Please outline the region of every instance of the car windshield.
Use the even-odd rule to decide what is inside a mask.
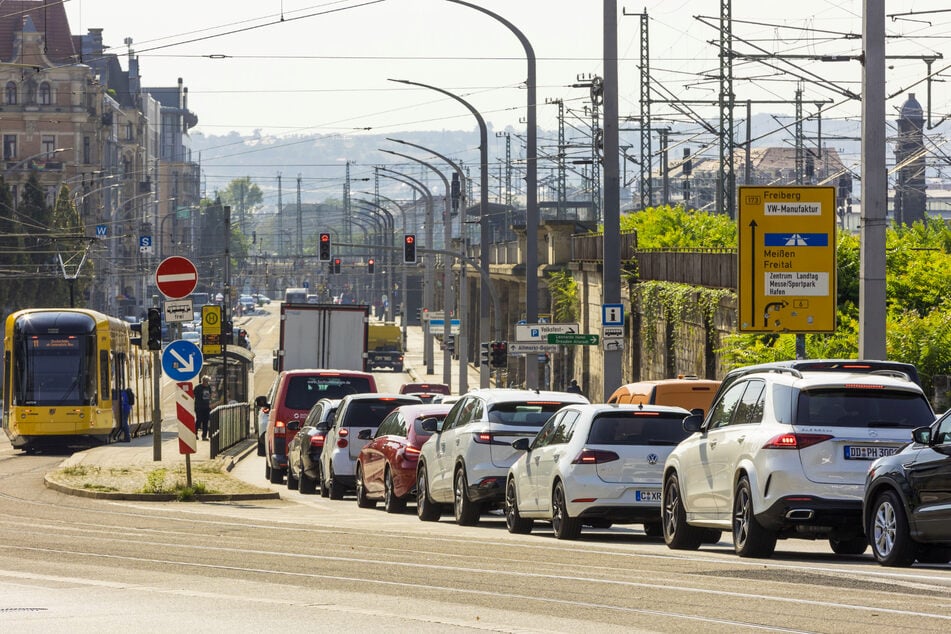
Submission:
[[[914,428],[932,424],[935,418],[932,410],[923,395],[899,390],[838,388],[803,391],[798,399],[797,425],[819,425],[829,427],[855,427],[866,428],[885,427]]]
[[[589,431],[588,442],[592,444],[619,445],[638,445],[675,446],[689,435],[684,429],[682,423],[684,416],[675,412],[613,412],[596,416]]]
[[[369,381],[366,377],[353,377],[334,375],[336,376],[293,376],[289,380],[285,402],[288,408],[299,410],[310,410],[316,402],[322,398],[339,399],[347,395],[372,391]]]
[[[500,403],[493,406],[488,414],[488,420],[494,423],[541,428],[551,415],[567,403],[555,402],[535,403],[529,404],[516,402],[514,403]]]

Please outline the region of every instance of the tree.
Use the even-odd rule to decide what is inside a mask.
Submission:
[[[638,248],[643,249],[668,248],[737,248],[737,234],[736,223],[724,214],[711,214],[679,206],[673,207],[666,205],[657,207],[649,207],[639,212],[622,215],[620,225],[622,231],[637,231]]]
[[[23,241],[28,253],[26,261],[28,267],[27,276],[36,280],[49,281],[55,270],[53,258],[51,235],[52,213],[35,171],[32,170],[24,188],[16,216],[21,232],[30,235]],[[51,284],[35,283],[25,285],[21,290],[19,301],[20,305],[26,307],[51,307],[59,305],[55,292],[51,292]]]
[[[0,175],[0,307],[4,314],[25,306],[21,302],[21,289],[26,282],[22,279],[26,263],[26,254],[24,246],[24,231],[17,221],[15,206],[12,194],[4,179]]]
[[[228,185],[219,195],[222,204],[232,207],[234,224],[241,233],[250,233],[250,227],[248,220],[254,208],[260,205],[263,201],[263,193],[257,185],[252,183],[250,177],[245,177],[232,180]]]

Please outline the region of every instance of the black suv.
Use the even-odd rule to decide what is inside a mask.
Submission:
[[[922,563],[948,563],[951,559],[951,410],[929,427],[921,427],[913,430],[913,441],[896,454],[878,459],[871,465],[867,476],[863,512],[867,536],[876,560],[884,566],[909,566],[916,560]]]

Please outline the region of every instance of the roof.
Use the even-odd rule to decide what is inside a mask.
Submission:
[[[32,23],[35,31],[44,34],[46,41],[46,56],[54,63],[68,64],[78,62],[79,58],[76,51],[63,2],[46,3],[41,0],[8,0],[0,4],[0,61],[13,62],[15,34],[24,30],[24,24],[27,17]]]

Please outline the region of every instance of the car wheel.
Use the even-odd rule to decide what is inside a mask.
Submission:
[[[269,456],[265,461],[265,478],[269,480],[270,482],[272,471]]]
[[[504,506],[504,511],[507,529],[510,533],[517,534],[529,534],[533,528],[534,520],[523,518],[520,516],[517,504],[517,492],[515,483],[513,479],[509,479],[506,488]]]
[[[263,438],[258,440],[257,445],[257,455],[260,456],[264,456],[266,455],[265,444]]]
[[[661,522],[651,522],[643,524],[644,531],[646,536],[651,537],[663,537],[663,528]]]
[[[330,486],[328,481],[323,478],[323,473],[321,468],[318,472],[318,480],[320,483],[321,492],[320,493],[321,497],[325,498],[329,497],[329,490]]]
[[[284,470],[271,467],[270,470],[269,481],[274,484],[281,484],[284,480]]]
[[[574,539],[578,538],[581,532],[581,522],[579,518],[573,518],[569,516],[566,505],[566,498],[563,485],[560,481],[555,484],[552,495],[552,516],[551,521],[554,534],[557,539]]]
[[[899,497],[894,491],[888,490],[878,494],[873,505],[867,532],[874,557],[881,565],[893,567],[909,567],[915,560],[918,548],[916,543],[911,539],[908,522],[903,505]]]
[[[829,538],[831,548],[834,553],[841,555],[860,555],[864,553],[868,546],[868,541],[864,534],[860,534],[846,539]]]
[[[458,468],[454,478],[453,494],[454,500],[454,513],[457,524],[461,526],[473,526],[479,523],[481,512],[480,506],[471,501],[468,495],[467,479],[464,468]]]
[[[289,461],[287,469],[287,477],[286,475],[287,488],[290,490],[297,490],[299,486],[299,479],[293,475],[293,470]]]
[[[664,483],[661,521],[664,539],[669,548],[673,549],[692,550],[698,549],[703,540],[703,529],[691,526],[686,522],[686,513],[683,506],[677,473],[671,473]]]
[[[331,468],[328,480],[329,485],[328,488],[329,492],[328,492],[330,500],[341,500],[344,496],[344,487],[335,480],[333,470]]]
[[[375,500],[370,500],[367,496],[363,475],[362,466],[358,464],[356,471],[355,484],[357,504],[360,508],[373,508],[377,505]]]
[[[774,553],[777,537],[775,533],[764,528],[755,517],[753,507],[751,487],[747,478],[743,476],[739,481],[735,491],[733,509],[733,535],[735,552],[741,557],[769,557]]]
[[[393,486],[392,471],[387,467],[384,474],[384,510],[388,513],[401,513],[405,510],[406,504],[405,498],[401,498],[396,496]]]
[[[311,494],[315,493],[317,480],[309,477],[301,466],[299,478],[298,491],[303,494]]]
[[[417,472],[417,515],[420,520],[425,521],[438,521],[441,516],[441,510],[440,506],[433,502],[430,497],[428,491],[426,467],[421,465]]]

